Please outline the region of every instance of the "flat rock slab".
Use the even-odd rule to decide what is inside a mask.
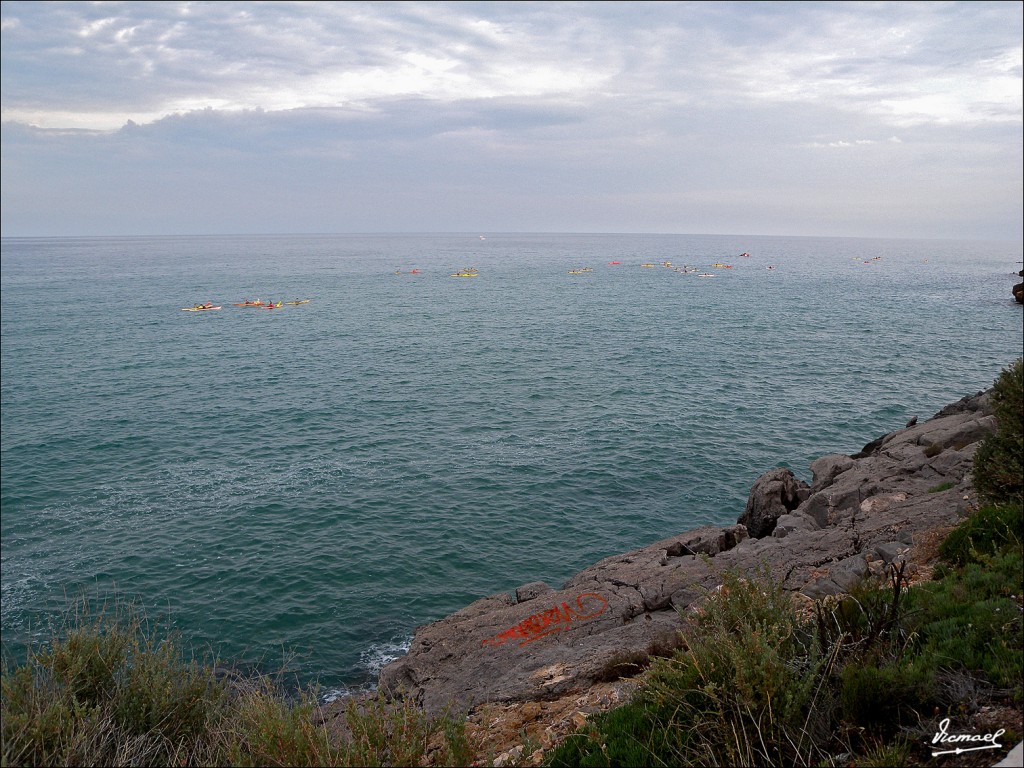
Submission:
[[[933,418],[878,438],[853,457],[831,455],[815,462],[812,487],[791,479],[789,469],[771,469],[755,487],[758,498],[739,516],[754,525],[755,538],[743,524],[691,530],[624,554],[611,556],[578,573],[557,590],[539,582],[522,585],[514,593],[489,596],[417,630],[408,653],[381,670],[380,687],[391,694],[407,696],[434,715],[451,708],[464,712],[480,704],[552,699],[585,688],[606,677],[614,665],[671,645],[680,628],[680,614],[700,604],[722,581],[723,572],[763,573],[811,599],[846,591],[871,571],[871,564],[904,557],[916,534],[957,521],[972,493],[969,472],[976,444],[996,428],[986,392],[946,407]],[[782,501],[774,505],[764,500],[777,493]]]

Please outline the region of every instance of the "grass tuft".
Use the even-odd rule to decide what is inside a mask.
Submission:
[[[64,623],[42,647],[29,649],[22,664],[4,663],[2,678],[2,745],[0,764],[47,766],[80,765],[343,766],[418,765],[431,745],[443,764],[464,764],[469,758],[462,720],[447,718],[428,720],[416,707],[378,697],[347,711],[350,738],[330,738],[313,689],[287,697],[276,681],[265,678],[234,678],[229,682],[217,676],[214,665],[187,655],[173,634],[160,635],[132,605],[103,606],[93,613],[84,599],[73,604]]]

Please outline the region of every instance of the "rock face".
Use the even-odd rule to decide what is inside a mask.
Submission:
[[[809,487],[784,468],[771,469],[755,482],[746,508],[735,526],[698,528],[596,563],[555,590],[539,581],[519,587],[515,593],[486,597],[453,614],[417,630],[408,654],[385,667],[379,676],[382,690],[410,697],[432,714],[451,706],[464,712],[479,704],[549,699],[589,687],[615,662],[671,641],[679,627],[679,613],[693,608],[721,583],[723,571],[768,572],[789,589],[813,598],[846,591],[876,565],[904,557],[918,535],[938,526],[953,524],[966,510],[964,499],[971,495],[970,463],[979,441],[996,429],[986,392],[947,407],[928,420],[883,436],[854,456],[828,455],[812,463],[813,482]]]
[[[789,469],[777,468],[767,472],[757,479],[752,487],[745,510],[738,520],[738,524],[744,525],[752,538],[762,538],[772,533],[776,526],[778,518],[796,509],[803,498],[807,498],[808,492],[807,484],[797,479]]]

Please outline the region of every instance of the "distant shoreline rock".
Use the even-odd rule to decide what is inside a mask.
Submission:
[[[1013,285],[1012,292],[1014,298],[1017,303],[1024,304],[1024,282]],[[1019,277],[1024,277],[1024,268],[1018,272]]]
[[[750,574],[767,571],[787,589],[809,600],[846,591],[867,575],[906,558],[921,536],[938,527],[951,526],[969,512],[974,497],[970,477],[973,455],[981,440],[996,429],[987,391],[951,403],[926,422],[915,423],[871,441],[858,454],[825,456],[812,463],[812,484],[797,480],[787,468],[770,469],[754,483],[747,506],[736,525],[701,527],[601,561],[573,576],[558,590],[536,581],[514,591],[485,597],[440,620],[418,628],[407,655],[387,665],[380,673],[380,689],[407,697],[434,715],[450,706],[463,713],[480,704],[546,700],[591,688],[619,659],[671,643],[680,626],[680,613],[693,609],[721,584],[726,569]]]

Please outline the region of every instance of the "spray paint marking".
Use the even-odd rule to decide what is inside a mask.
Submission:
[[[518,645],[522,646],[535,641],[555,632],[569,630],[572,622],[577,622],[598,617],[607,609],[607,600],[596,593],[583,593],[577,597],[574,608],[568,602],[533,615],[495,636],[482,641],[482,645],[500,646],[511,640],[519,640]]]

